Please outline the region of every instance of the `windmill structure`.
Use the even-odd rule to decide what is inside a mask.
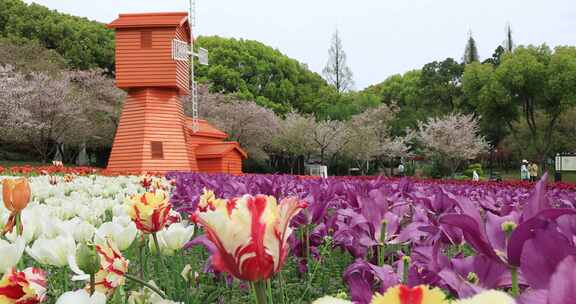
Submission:
[[[116,85],[127,92],[126,98],[115,137],[107,169],[110,173],[134,173],[149,172],[188,171],[238,174],[242,172],[242,161],[248,157],[238,143],[225,141],[228,136],[198,116],[198,99],[194,74],[194,62],[197,57],[200,64],[207,64],[208,54],[206,50],[199,48],[197,54],[194,50],[193,24],[195,17],[195,2],[190,0],[190,12],[122,14],[108,26],[116,31]],[[182,101],[189,94],[192,101],[192,117],[185,117]]]
[[[194,36],[193,31],[196,27],[197,23],[196,4],[196,0],[189,0],[189,21],[191,26],[190,35],[190,42],[188,54],[180,53],[179,60],[189,60],[190,64],[190,83],[192,107],[192,128],[193,132],[199,132],[199,127],[198,98],[197,91],[197,84],[195,80],[195,68],[194,63],[196,56],[201,65],[208,65],[208,51],[203,48],[198,48],[198,53],[195,53],[194,48]],[[180,47],[184,46],[182,42],[174,42],[177,43],[182,43]]]

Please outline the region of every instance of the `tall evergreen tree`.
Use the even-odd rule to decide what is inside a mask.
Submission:
[[[464,54],[463,59],[464,64],[469,64],[473,62],[478,62],[479,60],[479,56],[476,42],[472,36],[472,32],[470,30],[469,34],[468,41],[467,41]]]
[[[329,52],[329,58],[327,64],[323,70],[323,74],[328,83],[335,87],[341,93],[352,89],[353,85],[353,75],[351,70],[348,66],[346,62],[347,55],[346,57],[340,37],[337,29],[333,35]]]
[[[503,43],[503,47],[505,50],[505,51],[510,53],[511,52],[514,50],[514,42],[512,36],[512,32],[511,25],[508,23],[506,27],[506,37],[504,42]]]

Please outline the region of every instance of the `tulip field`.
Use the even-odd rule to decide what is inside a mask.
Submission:
[[[0,206],[0,303],[135,303],[315,303],[434,304],[438,303],[471,304],[477,303],[567,304],[576,302],[576,188],[568,184],[545,184],[546,176],[538,183],[459,182],[380,178],[334,177],[326,179],[281,175],[214,175],[190,173],[170,173],[165,176],[104,176],[85,169],[80,172],[44,172],[39,175],[23,172],[1,175],[2,199]]]

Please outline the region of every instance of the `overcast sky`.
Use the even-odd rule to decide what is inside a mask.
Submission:
[[[285,54],[308,65],[311,70],[321,73],[327,59],[327,52],[331,36],[335,29],[339,29],[348,58],[348,63],[354,74],[355,88],[359,89],[380,82],[391,75],[417,68],[431,61],[452,57],[460,60],[469,30],[473,32],[478,45],[481,58],[489,57],[497,46],[504,40],[506,23],[510,22],[514,32],[515,42],[521,44],[576,45],[576,0],[570,0],[376,0],[293,0],[289,1],[271,0],[197,0],[198,25],[195,31],[196,35],[216,35],[257,40],[278,49]],[[187,11],[188,0],[93,0],[89,1],[57,0],[33,0],[52,9],[104,22],[110,22],[120,13],[155,11]]]

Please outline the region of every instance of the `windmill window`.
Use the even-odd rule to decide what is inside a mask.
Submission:
[[[141,48],[146,49],[152,48],[152,31],[143,31],[139,34],[141,34],[141,41],[140,39],[141,44]]]
[[[151,158],[154,159],[162,159],[164,158],[163,151],[163,142],[157,141],[152,141],[151,144]]]

